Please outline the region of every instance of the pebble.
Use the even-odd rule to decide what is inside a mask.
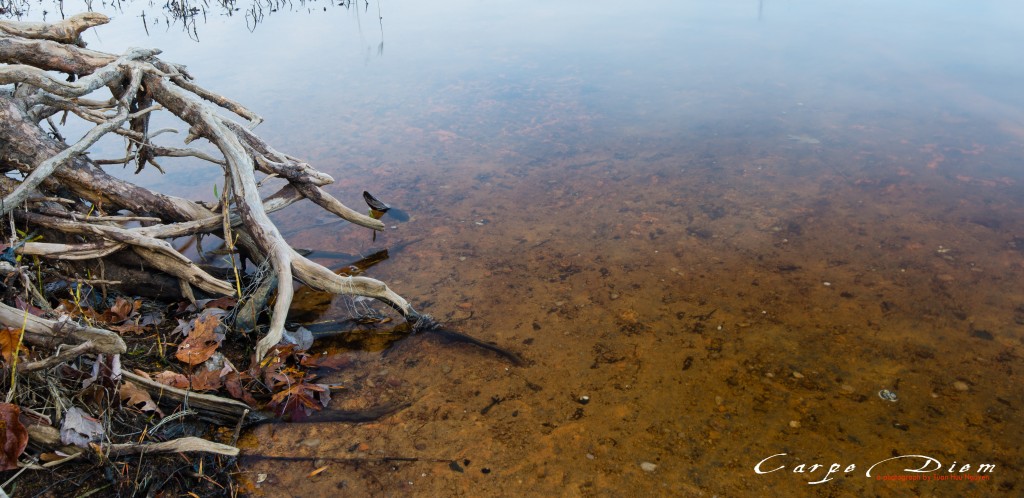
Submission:
[[[958,391],[965,392],[969,390],[969,386],[966,382],[960,381],[955,381],[953,384],[954,389]]]
[[[794,378],[800,379],[804,378],[804,375],[799,372],[795,371],[792,374]]]
[[[842,384],[844,385],[840,386],[840,390],[841,390],[845,393],[851,394],[855,392],[855,388],[852,386],[848,384]]]
[[[303,446],[310,447],[315,447],[320,446],[321,442],[321,438],[312,438],[301,441],[299,444]]]
[[[640,465],[641,469],[646,472],[653,472],[657,469],[657,465],[653,463],[649,462],[642,462]]]
[[[792,428],[796,429],[800,427],[801,425],[799,421],[795,420],[791,420],[788,425]]]

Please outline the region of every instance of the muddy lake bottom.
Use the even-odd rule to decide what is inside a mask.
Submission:
[[[528,363],[518,367],[486,351],[418,334],[392,342],[386,335],[325,381],[344,385],[331,408],[361,408],[398,400],[411,401],[409,408],[373,423],[278,424],[259,427],[243,437],[244,454],[312,458],[306,462],[242,459],[242,479],[249,493],[259,496],[758,496],[964,496],[1020,493],[1022,404],[1020,343],[1024,328],[1024,206],[1018,181],[974,163],[996,164],[1007,152],[996,147],[886,141],[880,135],[840,147],[818,138],[781,136],[753,146],[748,140],[690,141],[667,138],[603,143],[587,149],[568,148],[536,165],[515,155],[492,159],[471,156],[422,171],[399,173],[369,168],[344,173],[350,178],[374,178],[379,196],[413,215],[371,242],[369,232],[320,221],[313,207],[296,208],[277,217],[295,246],[362,254],[412,241],[369,272],[431,315],[460,331],[518,352]],[[925,456],[940,462],[942,470],[919,474],[903,472],[926,464]],[[338,193],[354,200],[363,187],[341,183]],[[339,299],[324,317],[345,317],[348,307]],[[937,476],[926,480],[878,479],[896,475]],[[855,470],[828,473],[831,464]],[[900,454],[919,458],[882,462]],[[994,472],[977,472],[982,464],[994,465]],[[878,396],[888,389],[896,401]]]

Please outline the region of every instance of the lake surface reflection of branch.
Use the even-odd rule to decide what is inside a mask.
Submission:
[[[352,12],[357,16],[367,14],[370,8],[369,0],[342,0],[337,3],[327,0],[169,0],[161,4],[128,0],[35,0],[0,0],[0,18],[34,21],[53,21],[55,17],[62,19],[72,14],[85,11],[93,11],[111,15],[128,15],[140,18],[144,32],[148,37],[151,28],[163,26],[167,29],[180,28],[193,40],[199,42],[200,26],[214,16],[235,17],[244,20],[247,30],[253,31],[272,14],[280,12],[298,12],[305,11],[310,14],[340,7]],[[381,24],[381,40],[378,46],[378,56],[383,52],[383,28],[379,0],[377,0],[378,20]]]

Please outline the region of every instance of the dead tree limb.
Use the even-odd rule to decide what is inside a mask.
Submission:
[[[53,347],[60,344],[79,344],[91,341],[93,351],[114,354],[124,353],[126,349],[125,343],[116,333],[102,329],[80,325],[69,319],[51,320],[35,316],[27,312],[0,303],[0,323],[13,328],[21,328],[24,324],[25,334],[25,342],[46,347]]]
[[[150,266],[179,279],[183,296],[191,297],[193,286],[210,293],[230,295],[236,292],[231,284],[208,275],[171,247],[166,238],[220,232],[226,218],[249,255],[272,265],[278,284],[269,330],[256,346],[259,359],[281,339],[296,279],[322,291],[371,297],[386,303],[414,323],[420,317],[408,301],[377,280],[366,277],[342,277],[294,252],[267,214],[304,197],[352,224],[383,231],[383,223],[351,209],[322,189],[334,179],[297,158],[278,151],[251,131],[263,119],[242,105],[197,85],[183,66],[158,59],[159,50],[131,48],[120,56],[86,49],[80,35],[87,28],[108,22],[103,15],[83,14],[55,24],[31,24],[0,21],[0,84],[14,84],[13,90],[0,90],[0,170],[21,172],[26,177],[4,193],[0,214],[11,213],[25,224],[65,235],[66,241],[24,244],[20,253],[55,259],[106,258],[130,249]],[[101,163],[155,165],[157,158],[191,156],[225,172],[231,201],[212,209],[191,200],[164,195],[105,174],[87,154],[94,142],[112,133],[122,136],[129,142],[126,157]],[[204,139],[215,146],[220,156],[196,150],[159,146],[152,139],[166,130],[148,131],[149,114],[166,111],[176,117],[187,130],[186,143]],[[69,145],[43,128],[56,113],[72,114],[95,125],[81,140]],[[285,179],[289,186],[271,195],[262,194],[255,177],[256,170]],[[126,227],[124,221],[140,218],[160,221],[154,226]],[[0,314],[0,323],[16,327],[13,315]],[[248,123],[242,124],[216,111],[224,108]],[[76,76],[78,81],[64,81],[54,76],[54,71]]]

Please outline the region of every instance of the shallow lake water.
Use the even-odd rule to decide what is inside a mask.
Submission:
[[[244,103],[268,120],[257,129],[268,141],[335,177],[328,191],[360,210],[365,189],[411,215],[377,237],[334,220],[306,202],[274,216],[294,246],[321,251],[321,262],[334,266],[390,246],[389,258],[366,271],[451,328],[520,353],[527,363],[518,367],[484,350],[422,334],[397,339],[383,328],[365,330],[351,366],[325,377],[344,386],[331,408],[361,408],[404,399],[411,406],[375,423],[278,424],[255,429],[243,439],[246,454],[312,458],[303,462],[243,458],[241,479],[255,496],[411,495],[428,496],[1010,496],[1021,494],[1024,363],[1024,70],[1017,53],[1024,42],[1024,5],[1012,2],[666,1],[642,2],[417,2],[390,0],[352,5],[293,4],[266,16],[250,33],[243,10],[228,18],[213,10],[191,36],[158,23],[142,33],[142,19],[128,12],[87,39],[94,48],[118,52],[131,45],[161,46],[164,59],[189,65],[200,83]],[[147,171],[143,180],[158,190],[210,199],[219,172],[182,162],[163,176]],[[318,319],[344,319],[359,303],[337,298]],[[354,345],[337,339],[316,346],[332,352]]]

